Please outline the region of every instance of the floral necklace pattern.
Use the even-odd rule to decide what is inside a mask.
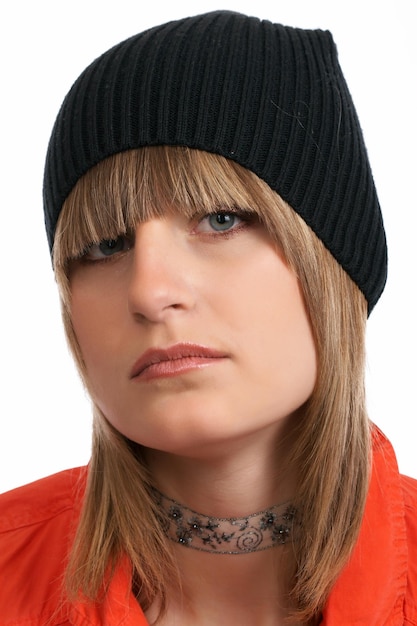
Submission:
[[[160,509],[160,520],[165,533],[169,539],[186,547],[202,551],[220,554],[244,554],[267,549],[287,543],[293,529],[296,512],[295,508],[289,503],[274,505],[262,511],[241,518],[219,518],[198,513],[163,494],[157,490],[153,489],[154,497]]]

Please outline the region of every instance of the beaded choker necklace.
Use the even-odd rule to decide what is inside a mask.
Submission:
[[[293,506],[287,503],[272,506],[262,511],[241,518],[220,518],[201,514],[183,505],[153,489],[155,499],[160,508],[160,518],[163,529],[169,539],[184,546],[197,550],[220,554],[244,554],[268,549],[287,542],[292,532],[296,512]]]

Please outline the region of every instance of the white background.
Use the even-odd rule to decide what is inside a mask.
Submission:
[[[74,0],[67,2],[40,0],[4,1],[0,16],[0,72],[1,236],[1,333],[0,492],[53,472],[87,462],[89,456],[91,423],[90,407],[69,356],[61,326],[59,307],[44,231],[41,194],[43,165],[48,138],[56,113],[71,84],[90,61],[117,42],[157,23],[215,9],[232,9],[288,25],[331,30],[338,46],[340,60],[360,117],[383,210],[389,244],[390,268],[387,290],[369,319],[367,381],[370,416],[393,441],[402,471],[417,477],[417,411],[415,402],[417,337],[416,326],[416,177],[417,57],[413,0],[343,0],[273,0],[205,1],[163,3],[122,0]]]

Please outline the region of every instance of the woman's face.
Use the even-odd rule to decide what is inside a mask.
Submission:
[[[190,219],[176,212],[139,224],[131,238],[122,237],[92,246],[84,257],[74,262],[71,272],[72,321],[84,360],[89,389],[96,403],[113,426],[127,437],[148,447],[180,454],[193,455],[224,443],[281,428],[311,395],[316,379],[316,353],[311,330],[297,279],[258,220],[248,213],[226,210]]]

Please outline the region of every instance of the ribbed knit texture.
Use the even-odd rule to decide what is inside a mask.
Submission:
[[[49,243],[52,249],[56,224],[63,202],[77,181],[88,169],[111,154],[147,145],[183,145],[216,153],[232,159],[251,170],[278,192],[309,225],[364,293],[371,310],[382,292],[386,279],[387,252],[381,213],[360,127],[352,100],[337,60],[337,52],[330,32],[290,28],[227,11],[217,11],[164,24],[121,42],[92,63],[73,85],[60,110],[51,137],[46,162],[44,184],[45,221]]]

